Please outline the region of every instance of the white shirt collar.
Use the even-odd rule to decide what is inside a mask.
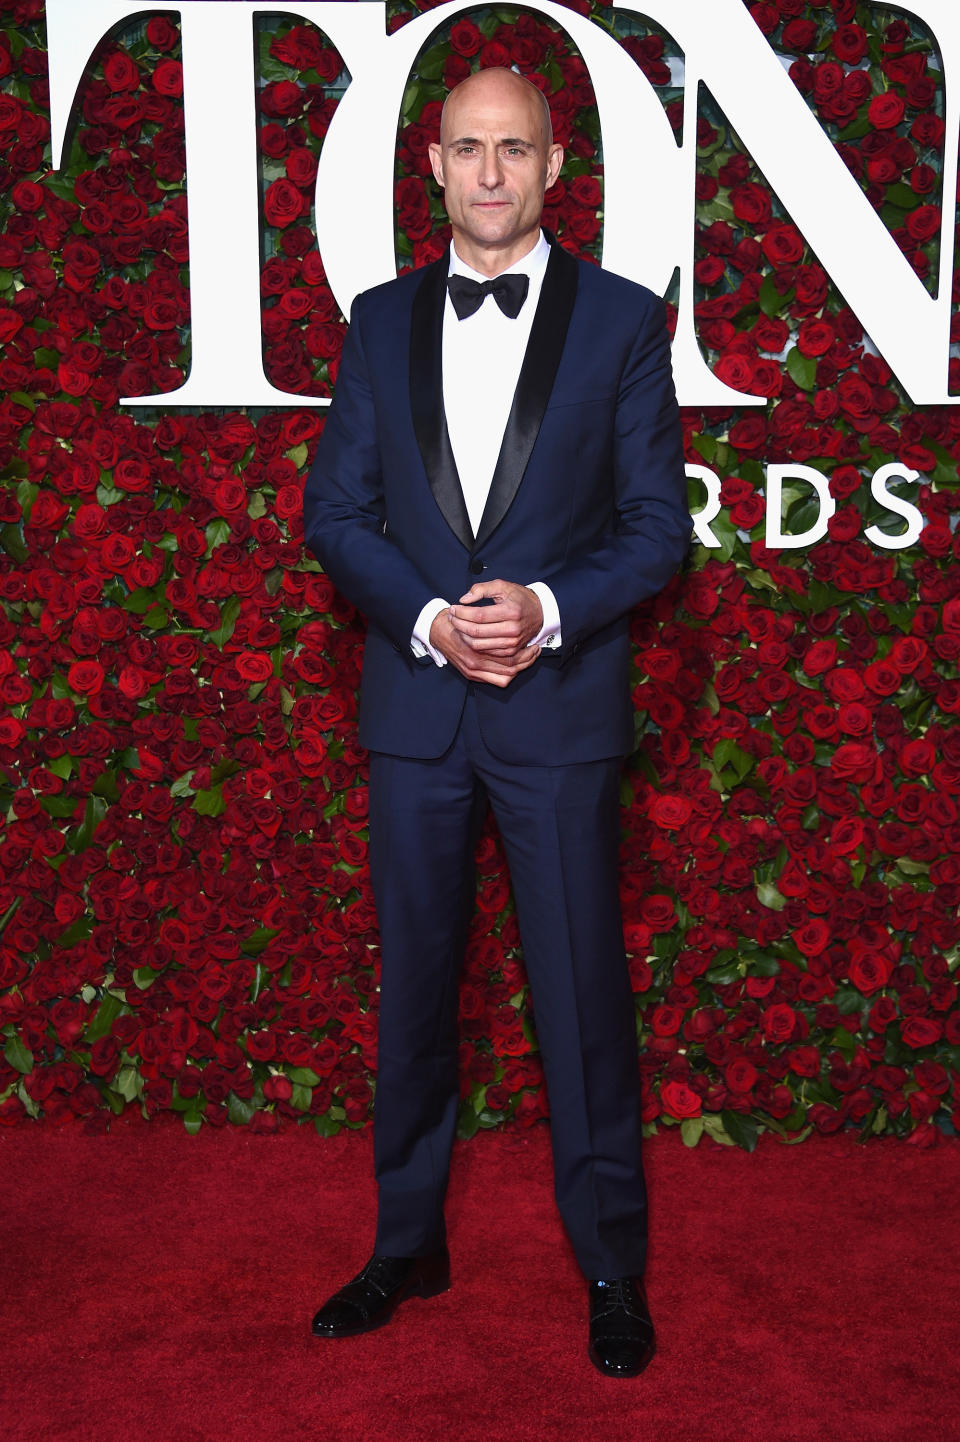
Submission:
[[[532,286],[535,280],[539,280],[546,268],[550,252],[550,245],[541,229],[538,241],[533,249],[499,274],[510,274],[518,271],[529,276]],[[471,268],[458,254],[451,239],[449,274],[461,274],[481,283],[489,278]]]

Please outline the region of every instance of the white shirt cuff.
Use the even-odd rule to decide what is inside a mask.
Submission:
[[[410,644],[414,655],[419,658],[429,655],[438,667],[446,665],[446,658],[430,644],[429,637],[433,621],[439,613],[448,607],[449,603],[441,598],[434,598],[423,607],[414,626]]]
[[[533,582],[526,587],[535,593],[540,600],[543,614],[543,625],[540,632],[529,644],[548,649],[557,649],[562,645],[561,624],[558,606],[553,592],[547,584],[542,582]]]

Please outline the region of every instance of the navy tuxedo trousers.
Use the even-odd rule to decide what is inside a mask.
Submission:
[[[549,1097],[557,1202],[581,1268],[591,1279],[642,1275],[646,1248],[646,1196],[640,1156],[641,1120],[634,1009],[624,953],[617,881],[620,757],[560,766],[504,764],[484,745],[471,686],[456,739],[443,757],[423,760],[372,753],[370,780],[370,862],[382,940],[382,973],[374,1136],[379,1205],[376,1251],[387,1256],[427,1254],[445,1240],[443,1209],[458,1097],[457,982],[475,895],[474,845],[487,803],[492,806],[507,852]]]

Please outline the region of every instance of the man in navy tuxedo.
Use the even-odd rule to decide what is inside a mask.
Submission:
[[[634,1011],[624,954],[617,882],[619,770],[634,741],[628,679],[628,611],[664,586],[685,555],[690,533],[680,430],[662,302],[646,289],[572,257],[540,230],[541,205],[563,162],[542,92],[511,70],[477,72],[449,94],[431,158],[452,225],[452,250],[439,261],[356,298],[332,407],[304,496],[305,539],[335,583],[368,616],[359,737],[370,750],[370,861],[383,947],[374,1136],[379,1208],[374,1254],[358,1276],[332,1296],[313,1319],[316,1336],[345,1336],[383,1325],[407,1296],[431,1296],[450,1285],[442,1210],[457,1107],[457,980],[474,894],[473,848],[487,803],[492,805],[507,852],[549,1094],[557,1202],[589,1288],[589,1356],[609,1376],[635,1376],[654,1354],[654,1336],[642,1286],[647,1226]]]

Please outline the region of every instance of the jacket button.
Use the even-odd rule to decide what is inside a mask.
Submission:
[[[472,574],[477,575],[481,574],[485,568],[485,564],[480,558],[473,558],[469,564],[469,569]]]

